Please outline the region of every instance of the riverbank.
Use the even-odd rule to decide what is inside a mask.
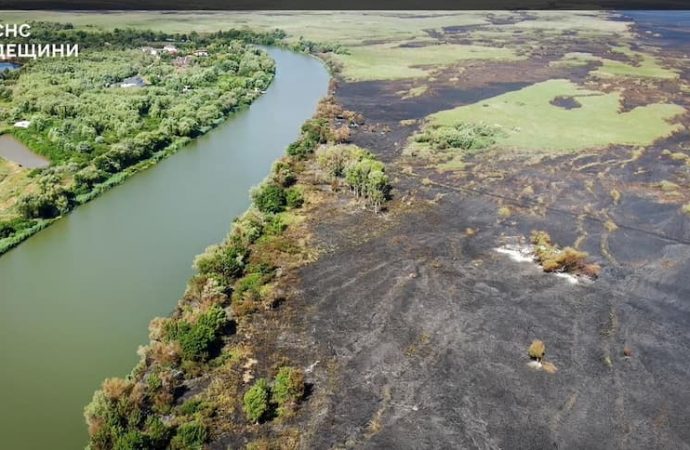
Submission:
[[[268,90],[249,107],[176,153],[99,197],[98,201],[86,203],[0,259],[0,338],[7,344],[0,347],[0,356],[9,363],[0,374],[0,382],[12,387],[0,412],[0,425],[4,445],[19,450],[39,448],[70,450],[83,447],[87,439],[82,410],[104,378],[126,374],[137,362],[136,347],[148,341],[146,329],[151,318],[170,314],[192,273],[191,262],[208,245],[219,242],[227,233],[229,223],[249,207],[248,189],[261,182],[287,146],[297,138],[301,124],[313,115],[317,102],[327,93],[328,73],[315,58],[278,49],[267,50],[276,62],[276,75]],[[42,433],[29,432],[40,420]]]
[[[366,123],[350,131],[353,144],[371,149],[385,164],[395,187],[386,215],[375,216],[334,195],[314,206],[300,222],[299,236],[308,236],[310,247],[320,249],[316,259],[287,273],[286,299],[253,312],[252,324],[238,320],[238,339],[223,342],[237,347],[219,366],[202,370],[175,408],[186,420],[220,420],[220,436],[211,436],[210,448],[384,447],[473,446],[567,446],[665,448],[688,442],[682,419],[688,396],[680,396],[674,386],[688,376],[687,339],[669,345],[667,335],[681,336],[687,319],[683,278],[689,267],[687,219],[679,207],[687,197],[687,149],[682,131],[667,137],[664,127],[654,127],[655,137],[633,145],[608,134],[609,146],[584,141],[565,152],[548,139],[509,152],[497,145],[468,146],[452,133],[467,131],[459,125],[448,133],[448,142],[426,154],[404,151],[417,133],[426,131],[424,118],[432,112],[501,101],[543,112],[559,106],[530,95],[516,100],[499,96],[522,88],[514,84],[527,73],[533,88],[548,79],[568,78],[571,82],[604,88],[600,76],[603,71],[621,70],[610,82],[631,88],[650,72],[636,60],[653,61],[655,75],[677,71],[682,48],[662,60],[613,47],[621,37],[612,32],[604,43],[593,37],[568,39],[548,27],[552,24],[517,15],[508,23],[549,30],[528,32],[540,37],[545,47],[526,61],[473,62],[461,67],[438,68],[436,80],[403,80],[342,81],[335,91],[338,104],[365,115]],[[495,250],[509,236],[527,238],[534,230],[548,230],[558,245],[575,247],[579,259],[586,251],[602,268],[598,278],[575,283],[573,278],[544,273],[544,268],[518,262]],[[599,100],[616,101],[625,109],[662,103],[687,107],[675,87],[687,86],[687,74],[670,83],[665,75],[618,96],[599,94]],[[271,398],[281,366],[302,369],[308,389],[293,416],[283,420]],[[544,339],[557,372],[535,371],[529,365],[528,346],[535,339]],[[251,392],[268,403],[257,425],[243,412],[245,393]],[[572,64],[567,47],[584,45],[602,65]],[[456,28],[440,30],[434,39],[456,42],[467,38]],[[602,121],[617,122],[612,110],[594,108]],[[379,69],[358,73],[368,78],[383,76]],[[522,130],[505,125],[507,137]],[[217,376],[222,382],[206,386]]]
[[[234,237],[204,256],[173,316],[154,322],[151,339],[130,379],[106,381],[87,414],[94,436],[107,446],[114,439],[184,445],[207,441],[209,448],[458,447],[608,447],[673,448],[690,441],[683,419],[690,399],[676,388],[689,376],[685,274],[690,270],[688,217],[679,206],[688,201],[687,136],[682,132],[633,145],[621,139],[617,128],[603,147],[557,147],[550,132],[529,148],[506,149],[522,128],[503,121],[503,134],[460,123],[444,123],[440,134],[424,118],[442,110],[448,120],[468,117],[459,108],[504,102],[514,111],[571,113],[545,87],[565,87],[571,99],[606,121],[620,124],[618,115],[641,106],[667,103],[687,107],[688,75],[682,64],[686,48],[660,53],[650,47],[631,49],[629,27],[593,13],[547,15],[509,12],[479,14],[453,24],[454,16],[411,18],[387,12],[375,28],[376,14],[365,14],[360,28],[333,15],[330,22],[308,17],[289,23],[314,33],[341,33],[348,27],[362,31],[344,36],[363,48],[342,62],[361,66],[349,75],[365,79],[339,82],[334,102],[319,109],[333,112],[339,125],[363,114],[348,130],[348,141],[375,154],[395,188],[383,214],[376,214],[337,176],[324,177],[318,158],[298,170],[303,206],[269,216],[249,214],[235,224]],[[194,225],[170,220],[157,222],[145,239],[106,236],[118,244],[86,257],[65,244],[55,260],[67,264],[76,253],[108,274],[92,284],[94,298],[142,276],[141,294],[113,296],[114,305],[90,337],[96,339],[119,327],[146,328],[138,319],[148,300],[164,295],[157,289],[191,277],[160,266],[194,235],[148,246],[150,254],[129,254],[170,228]],[[559,247],[571,246],[602,267],[598,278],[577,283],[496,251],[508,238],[525,239],[535,230],[547,230]],[[471,43],[529,49],[528,59],[458,61],[442,50],[434,50],[433,66],[419,71],[411,63],[427,46],[442,47],[449,42],[472,54]],[[36,314],[61,324],[90,303],[90,298],[66,308],[53,292],[63,286],[59,276],[46,276],[46,300]],[[557,373],[530,369],[529,344],[542,339]],[[397,42],[395,65],[414,78],[386,79],[392,72],[369,58]],[[100,341],[87,361],[131,351],[136,345]],[[261,204],[287,206],[288,194],[281,189],[262,189]],[[0,266],[0,290],[18,274],[40,266],[36,260],[13,273]],[[204,216],[199,233],[230,198],[223,192]],[[417,135],[426,133],[427,152],[407,151]],[[291,178],[288,164],[271,172],[277,185]],[[600,92],[593,104],[569,83]],[[25,334],[7,346],[20,348],[36,339]],[[143,189],[123,200],[122,215]],[[8,316],[25,328],[29,316],[17,318],[14,310]],[[166,293],[168,299],[179,298],[180,284]],[[288,148],[296,156],[304,147],[302,140]],[[130,433],[120,436],[113,424],[125,424]],[[321,161],[338,163],[333,154],[321,153]],[[31,351],[38,361],[53,356]],[[209,178],[213,165],[199,172]],[[321,28],[303,26],[314,19]]]
[[[23,172],[27,187],[26,192],[16,194],[14,186],[0,184],[0,189],[11,188],[12,196],[0,191],[0,215],[3,234],[0,238],[1,255],[81,205],[175,152],[193,139],[200,137],[252,103],[274,79],[275,67],[262,50],[252,50],[251,43],[272,43],[277,38],[272,34],[254,34],[244,31],[227,31],[203,38],[219,45],[231,43],[232,52],[205,52],[203,57],[173,55],[193,49],[200,44],[174,36],[168,37],[166,42],[182,42],[187,50],[174,48],[174,54],[153,49],[146,52],[132,48],[132,43],[148,34],[144,32],[124,37],[117,33],[91,33],[87,36],[89,44],[79,60],[63,61],[58,69],[41,61],[28,62],[20,71],[4,74],[2,81],[4,91],[14,93],[10,101],[29,105],[14,108],[13,119],[30,117],[26,129],[14,128],[8,130],[20,143],[52,161],[52,167]],[[45,70],[72,71],[80,83],[79,102],[63,91],[72,89],[64,79],[60,88],[45,84]],[[135,62],[125,70],[139,72],[149,80],[136,88],[122,87],[114,82],[120,70],[116,64],[124,59]],[[43,107],[29,99],[21,103],[28,86],[36,92],[47,89],[58,90],[42,97]],[[102,109],[89,107],[95,99],[111,106],[110,116],[102,116]],[[104,38],[123,48],[101,48]],[[109,81],[101,82],[99,76]]]

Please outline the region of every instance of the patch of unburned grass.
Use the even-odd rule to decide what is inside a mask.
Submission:
[[[378,12],[339,11],[335,13],[329,11],[257,12],[226,11],[220,12],[183,11],[179,12],[141,11],[134,12],[114,11],[105,14],[101,12],[13,11],[3,11],[0,17],[8,23],[22,23],[29,20],[68,22],[79,28],[94,27],[103,29],[126,28],[150,29],[174,33],[196,31],[200,33],[247,27],[266,31],[279,28],[287,32],[290,39],[295,40],[302,36],[306,39],[323,42],[336,42],[347,45],[359,44],[367,40],[384,40],[388,41],[424,38],[428,36],[424,30],[431,29],[439,30],[446,26],[487,24],[486,13],[481,11],[443,12],[438,11]]]
[[[680,188],[679,185],[673,182],[666,180],[662,180],[659,184],[658,182],[658,187],[664,192],[672,192],[676,191]]]
[[[428,91],[428,86],[426,85],[420,85],[422,86],[418,86],[408,89],[410,90],[405,91],[401,91],[400,94],[402,95],[402,99],[409,99],[413,98],[418,97],[424,94]]]
[[[428,117],[431,125],[450,126],[461,123],[483,123],[494,124],[502,129],[503,133],[497,138],[496,147],[506,149],[552,151],[570,151],[599,148],[611,145],[648,145],[660,138],[668,136],[680,128],[681,124],[671,124],[669,120],[686,111],[683,107],[675,104],[652,104],[636,108],[627,112],[620,112],[621,96],[615,92],[606,94],[581,88],[568,80],[558,79],[539,83],[473,104],[437,113]],[[558,96],[575,96],[582,107],[568,110],[549,103]]]
[[[0,158],[0,220],[5,220],[14,218],[19,215],[15,210],[15,205],[20,195],[30,191],[30,187],[34,182],[29,176],[29,170],[21,167],[14,163]]]
[[[595,56],[589,53],[568,53],[560,60],[552,62],[552,65],[570,67],[576,67],[585,65],[591,62],[600,62],[601,66],[589,73],[592,77],[608,79],[617,77],[672,79],[678,78],[678,73],[674,70],[662,66],[656,57],[644,53],[632,51],[626,47],[620,47],[614,51],[624,54],[633,61],[627,62]]]
[[[343,64],[342,74],[345,78],[352,81],[375,80],[393,80],[428,76],[431,70],[447,66],[467,60],[502,60],[511,61],[521,59],[513,50],[508,48],[473,45],[460,45],[452,44],[417,47],[401,47],[394,44],[380,44],[360,47],[352,47],[349,55],[334,55],[335,60]]]

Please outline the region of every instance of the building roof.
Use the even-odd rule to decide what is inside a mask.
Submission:
[[[118,85],[121,87],[142,87],[146,85],[146,83],[144,79],[137,75],[138,76],[133,76],[125,79]]]

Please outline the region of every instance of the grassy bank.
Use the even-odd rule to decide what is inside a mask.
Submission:
[[[188,283],[186,290],[171,317],[153,319],[150,326],[150,343],[139,350],[140,361],[128,377],[107,379],[84,412],[89,428],[91,450],[117,448],[178,449],[199,448],[230,433],[254,441],[255,446],[266,444],[265,431],[270,423],[281,423],[275,442],[298,444],[299,434],[293,420],[305,399],[305,371],[283,354],[271,352],[262,342],[270,331],[262,327],[262,316],[289,300],[293,288],[294,270],[315,259],[318,251],[310,245],[307,222],[312,208],[324,200],[324,186],[352,198],[375,213],[381,209],[390,189],[384,166],[365,150],[343,144],[346,139],[340,128],[356,125],[352,120],[343,124],[337,117],[350,116],[329,98],[321,103],[316,117],[304,124],[300,138],[288,147],[286,156],[275,163],[268,178],[252,192],[252,207],[234,222],[231,231],[222,243],[210,247],[195,259],[196,273]]]

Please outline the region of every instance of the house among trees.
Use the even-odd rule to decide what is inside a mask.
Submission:
[[[163,46],[163,52],[173,55],[176,55],[178,52],[178,50],[176,46],[170,44]]]
[[[207,50],[203,49],[199,49],[195,51],[194,50],[194,55],[198,57],[205,57],[209,56],[209,54]]]
[[[150,55],[156,56],[159,54],[160,50],[153,47],[147,46],[148,47],[143,47],[141,48],[142,52],[143,52]]]
[[[29,128],[31,121],[27,120],[22,120],[14,123],[14,127],[21,128]]]
[[[145,80],[139,76],[134,76],[124,79],[119,85],[119,87],[124,88],[140,87],[144,87],[146,84]]]

